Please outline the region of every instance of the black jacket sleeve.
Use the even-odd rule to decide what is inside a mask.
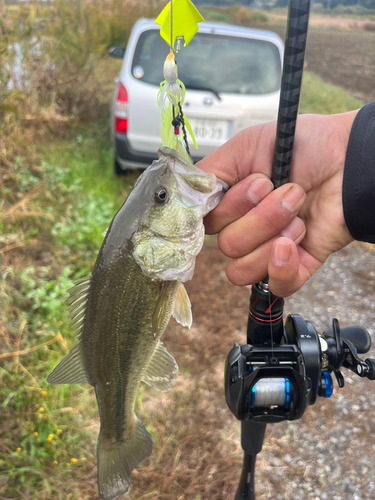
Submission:
[[[343,186],[342,194],[343,196],[343,206],[345,221],[350,233],[354,239],[371,243],[375,243],[375,102],[363,107],[358,113],[353,124],[349,140],[344,169]]]

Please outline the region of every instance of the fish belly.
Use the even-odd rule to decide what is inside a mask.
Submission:
[[[134,413],[135,399],[143,376],[156,348],[158,339],[162,334],[171,314],[174,300],[173,295],[167,311],[165,325],[154,338],[152,328],[152,318],[163,282],[152,281],[145,276],[130,255],[117,260],[112,266],[98,266],[98,271],[94,269],[85,314],[85,319],[81,336],[83,360],[89,381],[95,388],[100,418],[100,432],[98,442],[98,481],[100,497],[104,500],[112,500],[124,493],[129,487],[131,470],[151,454],[152,447],[152,439]],[[176,294],[179,285],[176,281]]]

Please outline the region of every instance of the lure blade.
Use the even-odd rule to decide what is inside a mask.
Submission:
[[[176,38],[184,37],[184,46],[187,46],[198,30],[198,23],[204,21],[204,19],[190,0],[171,0],[173,3],[172,7],[173,11],[172,44],[171,43],[171,36],[170,29],[171,25],[170,20],[170,14],[171,6],[169,1],[156,20],[155,23],[161,26],[160,35],[167,43],[169,45],[173,47]]]

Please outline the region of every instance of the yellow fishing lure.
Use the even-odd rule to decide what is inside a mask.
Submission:
[[[187,46],[198,30],[198,23],[204,21],[204,19],[190,0],[171,0],[159,15],[155,21],[155,23],[161,26],[160,35],[171,47],[174,47],[176,38],[184,38],[184,46]]]
[[[187,144],[187,139],[185,136],[181,141],[181,134],[184,134],[184,128],[186,128],[193,141],[196,150],[197,146],[191,126],[188,120],[182,111],[182,107],[185,97],[185,87],[182,81],[178,79],[177,67],[172,49],[164,62],[163,74],[165,79],[160,85],[160,90],[158,94],[158,104],[160,112],[160,122],[162,142],[164,146],[179,150],[182,146],[186,156],[186,152],[190,156]]]
[[[197,146],[192,128],[188,120],[182,110],[182,106],[185,99],[185,87],[182,81],[178,79],[177,65],[175,60],[174,49],[174,45],[177,38],[178,42],[177,52],[179,49],[179,43],[183,40],[185,46],[189,43],[198,30],[198,23],[204,20],[190,0],[171,0],[158,17],[155,22],[161,26],[160,35],[170,46],[170,52],[166,58],[163,69],[163,75],[165,79],[160,85],[160,90],[157,97],[160,114],[160,122],[161,136],[163,145],[176,150],[185,158],[192,163],[187,138],[187,132],[188,132],[197,150]]]

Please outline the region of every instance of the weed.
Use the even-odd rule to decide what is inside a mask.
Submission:
[[[301,96],[301,113],[311,113],[330,114],[344,112],[360,108],[363,104],[360,100],[356,99],[351,96],[343,89],[337,86],[324,82],[316,75],[305,70],[303,78],[303,82]]]
[[[85,474],[94,459],[96,432],[90,432],[91,419],[97,412],[93,390],[77,386],[49,386],[46,382],[47,376],[75,342],[74,335],[67,325],[64,300],[74,279],[89,274],[98,248],[103,238],[101,234],[107,226],[126,195],[126,185],[112,178],[109,167],[111,156],[107,142],[103,140],[94,142],[82,136],[79,142],[55,142],[53,150],[43,147],[44,162],[36,161],[31,169],[27,157],[17,157],[8,172],[3,184],[4,200],[0,223],[3,230],[1,242],[3,265],[0,283],[1,316],[0,323],[1,352],[0,385],[1,389],[0,410],[0,483],[3,495],[13,498],[67,498],[78,475]],[[92,183],[93,173],[98,180]],[[25,244],[13,248],[20,241]]]
[[[237,4],[229,7],[223,7],[222,12],[231,19],[232,23],[247,26],[252,25],[263,24],[268,22],[268,17],[263,13]]]

